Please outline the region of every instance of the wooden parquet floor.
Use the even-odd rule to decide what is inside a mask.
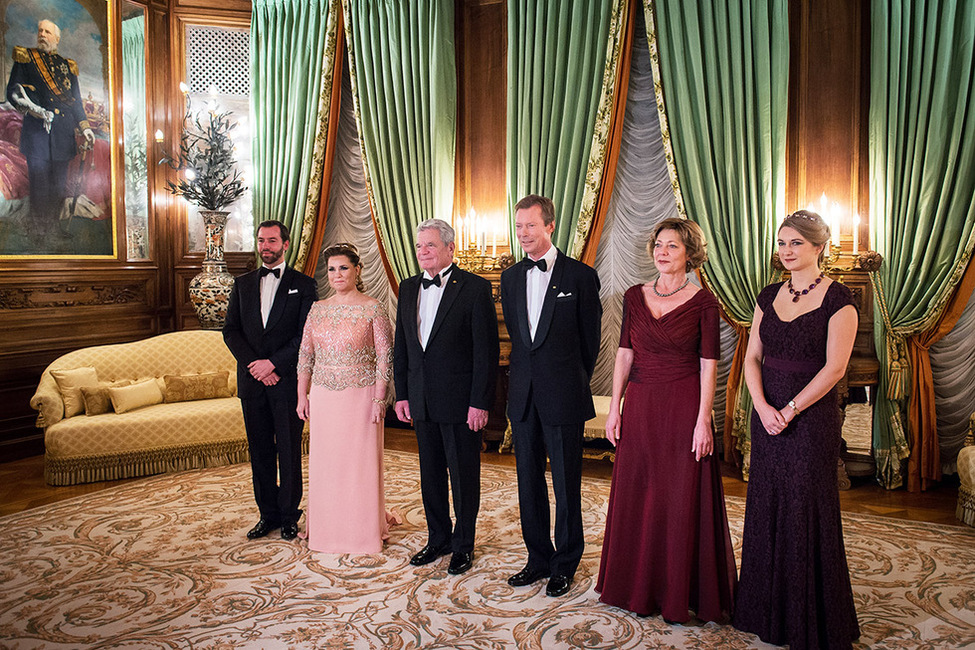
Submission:
[[[852,490],[839,492],[842,511],[950,525],[961,525],[954,517],[957,495],[957,479],[950,476],[947,481],[923,493],[910,493],[903,489],[889,491],[882,488],[869,479],[855,479]],[[53,487],[45,484],[43,476],[43,455],[0,464],[0,516],[19,512],[50,503],[94,492],[139,479],[131,479],[63,487]],[[392,428],[386,428],[385,448],[416,453],[416,441],[412,431]],[[745,497],[747,486],[732,466],[723,465],[724,490],[727,495]],[[612,476],[612,464],[606,460],[593,460],[585,459],[583,469],[585,476],[608,478]],[[492,464],[514,466],[515,460],[513,454],[489,450],[482,455],[482,462]]]

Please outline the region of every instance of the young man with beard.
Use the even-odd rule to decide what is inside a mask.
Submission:
[[[260,513],[260,520],[247,534],[248,539],[261,538],[280,527],[283,540],[297,537],[302,493],[301,443],[303,424],[297,413],[297,358],[306,318],[317,296],[315,280],[286,266],[283,257],[290,245],[290,235],[287,227],[279,221],[265,221],[258,226],[257,247],[263,262],[262,267],[237,278],[230,297],[227,317],[223,332],[226,343],[238,362],[238,388],[249,446],[255,495]]]

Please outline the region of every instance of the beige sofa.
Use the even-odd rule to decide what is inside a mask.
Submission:
[[[240,402],[236,395],[236,363],[219,332],[198,330],[169,333],[136,342],[79,349],[57,359],[45,369],[30,405],[38,411],[37,426],[45,429],[45,479],[51,485],[65,485],[154,474],[178,470],[243,462],[249,458]],[[66,371],[94,367],[99,382],[144,381],[154,377],[165,399],[165,377],[220,373],[227,372],[227,384],[219,393],[232,396],[150,405],[121,413],[110,411],[102,414],[65,416],[65,400],[52,371]]]

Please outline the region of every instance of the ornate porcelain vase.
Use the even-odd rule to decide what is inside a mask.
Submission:
[[[233,276],[228,273],[224,255],[224,232],[229,212],[200,210],[205,226],[205,256],[201,272],[192,279],[189,286],[189,293],[202,329],[221,329],[225,323],[229,300],[234,280]]]

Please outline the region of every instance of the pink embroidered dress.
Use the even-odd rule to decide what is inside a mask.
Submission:
[[[386,512],[384,505],[383,460],[383,424],[372,422],[373,399],[385,395],[385,387],[391,377],[392,359],[392,332],[385,307],[378,303],[363,305],[327,304],[320,300],[313,305],[306,322],[299,353],[298,374],[310,378],[310,447],[306,526],[309,549],[321,552],[371,554],[381,551],[391,523],[397,523],[395,515]]]

